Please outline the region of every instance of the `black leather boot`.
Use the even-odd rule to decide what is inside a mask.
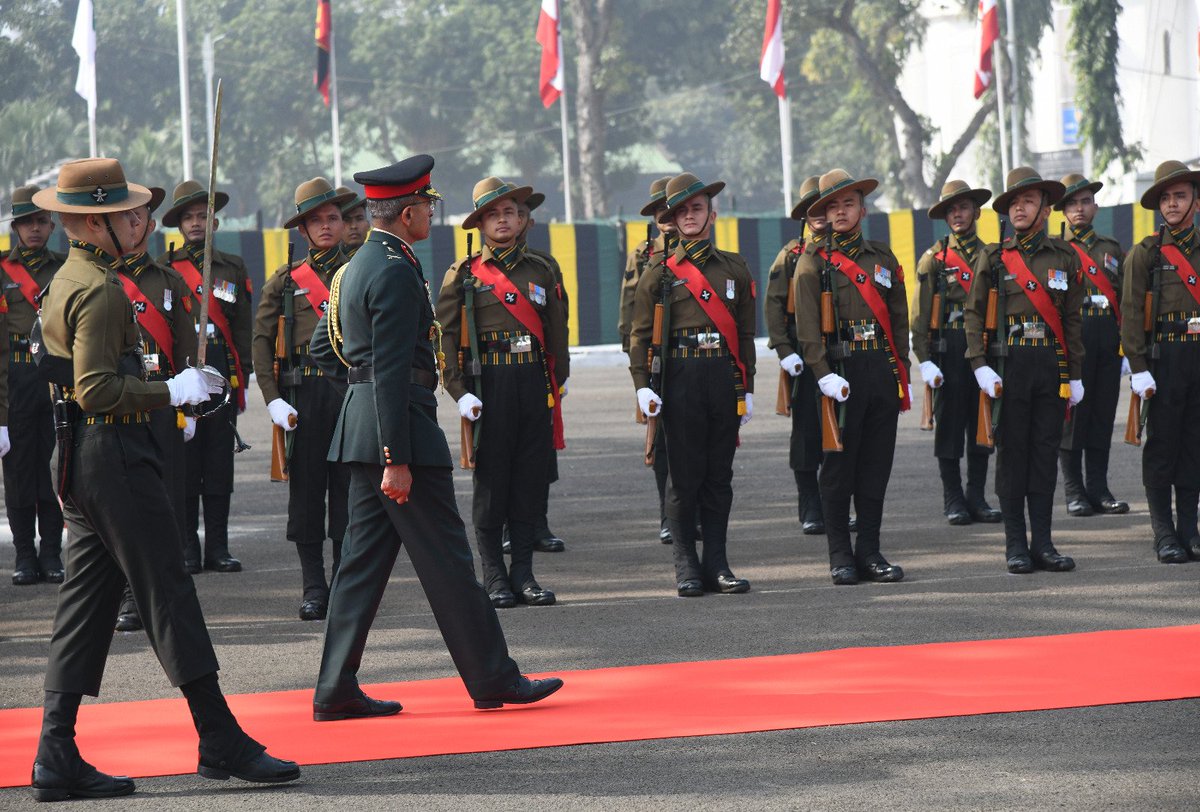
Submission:
[[[1029,510],[1031,558],[1036,568],[1055,572],[1065,572],[1075,569],[1075,561],[1068,556],[1061,555],[1056,549],[1052,541],[1053,493],[1032,493],[1027,496]]]
[[[1097,513],[1112,515],[1128,513],[1129,507],[1127,502],[1116,499],[1109,489],[1108,475],[1110,448],[1086,448],[1084,455],[1085,485],[1088,500]]]
[[[36,507],[8,507],[6,511],[16,553],[12,579],[13,584],[19,586],[36,584],[40,579],[40,571],[35,539]]]
[[[130,586],[126,583],[115,625],[115,631],[122,632],[133,632],[143,629],[143,623]]]
[[[61,801],[72,797],[93,798],[117,797],[130,794],[135,790],[134,782],[127,777],[107,775],[98,771],[81,758],[75,742],[75,724],[82,695],[78,693],[67,693],[47,690],[44,696],[43,725],[31,777],[33,796],[37,801]]]
[[[42,580],[48,583],[62,583],[65,577],[65,572],[61,556],[63,531],[64,527],[62,513],[55,498],[41,500],[36,508],[38,528],[40,537],[39,552],[39,568]]]
[[[794,471],[794,477],[797,487],[798,496],[799,516],[801,524],[801,531],[803,535],[821,535],[825,533],[825,525],[816,471]]]
[[[299,619],[306,621],[322,620],[326,618],[329,595],[329,589],[326,581],[323,552],[323,541],[314,543],[296,543],[296,549],[301,566],[302,584],[302,602],[299,608]]]
[[[966,495],[967,505],[973,521],[983,523],[1000,523],[1002,519],[1001,511],[990,506],[986,500],[985,494],[989,455],[967,452],[967,474]]]
[[[1014,574],[1028,574],[1033,572],[1033,563],[1030,554],[1025,516],[1025,500],[1020,497],[1001,497],[1000,503],[1005,535],[1007,570]]]
[[[1200,560],[1200,532],[1197,528],[1197,516],[1200,499],[1200,491],[1176,488],[1175,492],[1177,519],[1177,533],[1182,545],[1187,552],[1191,560]]]
[[[228,543],[228,523],[231,499],[229,495],[205,495],[203,503],[205,531],[205,540],[204,569],[227,573],[238,572],[242,570],[241,562],[230,554]]]
[[[961,474],[958,460],[938,457],[939,472],[943,488],[944,512],[949,524],[958,526],[971,524],[972,520],[965,496],[962,489]]]
[[[1172,506],[1172,490],[1170,486],[1160,487],[1146,486],[1146,494],[1154,538],[1154,548],[1159,562],[1168,564],[1183,563],[1188,560],[1188,554],[1178,536],[1174,522]]]
[[[254,783],[282,783],[294,780],[300,776],[299,767],[293,762],[276,759],[265,752],[266,748],[244,732],[231,712],[219,687],[217,674],[214,672],[179,687],[187,700],[199,739],[199,759],[198,774],[206,778],[226,780],[231,776]]]
[[[1082,469],[1083,449],[1059,450],[1059,459],[1061,475],[1064,485],[1064,494],[1067,504],[1068,514],[1077,517],[1085,517],[1093,515],[1094,511],[1088,499],[1083,480]]]

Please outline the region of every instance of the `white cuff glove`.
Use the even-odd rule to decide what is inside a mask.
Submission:
[[[780,365],[783,370],[793,377],[797,376],[804,370],[804,364],[802,358],[796,353],[792,353],[780,360]]]
[[[1129,376],[1131,373],[1131,368],[1127,357],[1122,357],[1121,368],[1121,376]]]
[[[1132,374],[1130,382],[1132,391],[1142,398],[1146,397],[1148,392],[1153,392],[1156,388],[1156,383],[1152,375],[1149,371],[1140,372]]]
[[[740,416],[740,425],[744,426],[751,420],[753,413],[753,398],[752,393],[745,393],[745,405],[746,409],[745,414]]]
[[[11,443],[9,435],[9,430],[7,426],[0,426],[0,458],[4,457],[11,449]]]
[[[1068,400],[1070,406],[1075,406],[1084,399],[1084,387],[1081,380],[1069,380],[1070,394]]]
[[[648,417],[658,415],[661,411],[663,400],[649,388],[644,387],[637,390],[637,396],[639,407],[644,415]]]
[[[474,395],[470,393],[465,393],[457,402],[458,408],[461,416],[473,422],[479,419],[482,409],[482,401]]]
[[[286,432],[293,431],[296,427],[295,423],[288,418],[298,417],[298,412],[282,398],[276,398],[267,404],[268,411],[270,415],[272,422]]]
[[[827,397],[832,398],[838,402],[845,402],[848,398],[850,393],[848,381],[837,374],[830,373],[818,380],[819,389]]]
[[[978,384],[982,391],[990,397],[995,398],[999,396],[999,392],[1002,386],[1002,378],[989,366],[985,365],[973,370]]]
[[[928,385],[935,389],[939,388],[944,384],[944,379],[941,369],[933,362],[928,360],[921,362],[919,366],[923,381]]]
[[[193,439],[196,431],[196,417],[185,416],[185,424],[182,430],[183,434],[183,438],[185,443]]]
[[[908,411],[914,401],[913,394],[913,388],[910,382],[907,386],[907,391],[909,407],[902,411]]]
[[[568,395],[568,380],[563,380],[559,386],[560,393],[560,397],[564,397]]]
[[[208,401],[210,397],[209,386],[203,374],[197,369],[190,367],[166,381],[170,395],[170,405],[177,407],[185,405],[196,405]]]

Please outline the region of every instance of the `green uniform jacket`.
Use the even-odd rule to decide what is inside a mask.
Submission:
[[[0,426],[8,424],[8,367],[10,359],[10,334],[28,336],[37,317],[37,307],[25,299],[16,282],[0,269],[0,281],[4,302],[0,307]],[[65,255],[47,250],[50,260],[38,272],[29,274],[43,291],[65,261]],[[21,264],[19,252],[15,246],[6,258],[10,261]]]
[[[373,366],[374,383],[349,384],[333,434],[328,460],[332,462],[452,467],[446,437],[437,423],[435,392],[411,381],[413,368],[435,373],[434,320],[428,284],[415,257],[400,238],[376,228],[341,272],[338,315],[343,337],[342,354],[352,367]],[[341,376],[346,372],[330,344],[327,312],[314,329],[309,349],[313,359],[326,375]]]
[[[198,308],[185,282],[174,269],[151,262],[132,277],[139,290],[160,313],[168,325],[174,342],[172,357],[158,359],[159,373],[169,377],[181,371],[196,358],[197,336],[194,317],[198,314]],[[139,322],[143,338],[152,343],[154,339],[146,328],[144,322]],[[147,357],[147,364],[153,360]],[[160,347],[157,352],[165,352]]]
[[[566,290],[560,265],[550,253],[527,247],[526,251],[544,259],[550,267],[558,286],[558,293],[568,331],[568,345],[569,343],[569,323],[570,319],[569,302],[569,297]]]
[[[72,248],[42,302],[43,338],[48,353],[72,361],[75,399],[85,412],[121,415],[170,405],[170,396],[166,382],[149,382],[132,375],[123,375],[117,372],[121,357],[136,352],[141,341],[132,306],[115,274],[98,257],[82,249]]]
[[[967,293],[956,277],[958,272],[954,267],[942,267],[942,252],[945,246],[946,239],[950,239],[950,247],[967,263],[967,254],[961,247],[956,234],[939,240],[918,260],[917,271],[918,292],[911,322],[913,352],[920,363],[929,360],[929,333],[932,314],[933,298],[937,290],[939,272],[944,274],[944,293],[942,306],[945,315],[957,310],[965,316]],[[985,246],[981,245],[978,250],[983,250]]]
[[[795,314],[787,313],[787,304],[797,263],[801,254],[805,249],[805,245],[796,239],[792,239],[782,248],[770,266],[767,286],[764,298],[764,316],[768,337],[768,346],[776,351],[780,360],[796,352]]]
[[[1146,293],[1152,290],[1151,265],[1154,258],[1157,235],[1150,235],[1131,249],[1125,261],[1121,301],[1122,309],[1122,345],[1133,373],[1147,371],[1146,346],[1146,335],[1143,330],[1143,311]],[[1200,307],[1176,272],[1170,269],[1157,271],[1161,274],[1161,290],[1157,311],[1160,318],[1170,313],[1191,312],[1200,311]],[[1194,273],[1200,275],[1200,250],[1187,257]],[[1176,244],[1168,230],[1164,237],[1164,245]],[[1162,264],[1168,264],[1164,257]]]
[[[623,351],[629,352],[635,294],[638,283],[648,264],[647,255],[649,243],[643,240],[634,250],[628,254],[620,290],[618,328]],[[661,234],[653,240],[653,256],[660,257],[663,250],[663,235]]]
[[[217,301],[230,325],[235,348],[241,360],[244,373],[248,377],[252,371],[251,360],[252,316],[252,285],[243,260],[235,255],[213,249],[212,265],[213,290],[222,289],[229,292],[225,295],[233,301],[218,297]],[[162,255],[155,260],[158,264],[172,267],[172,259],[189,261],[187,255],[180,250]],[[243,389],[248,386],[248,381],[239,381],[238,385]],[[194,317],[199,317],[199,307],[193,307]]]

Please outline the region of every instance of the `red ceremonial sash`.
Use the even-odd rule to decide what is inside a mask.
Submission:
[[[555,357],[547,349],[541,317],[526,296],[520,292],[509,278],[496,267],[483,261],[481,256],[476,256],[471,262],[471,273],[491,287],[491,291],[515,319],[539,341],[546,359],[547,370],[550,380],[554,448],[560,450],[565,449],[565,442],[561,403],[555,369]]]
[[[1121,322],[1121,313],[1118,303],[1117,295],[1111,281],[1104,269],[1100,268],[1079,242],[1071,241],[1071,245],[1079,256],[1081,264],[1086,276],[1107,299],[1111,310],[1115,315],[1119,326]]]
[[[1065,339],[1061,317],[1044,285],[1038,281],[1017,249],[1002,249],[1002,260],[1006,268],[1014,277],[1045,323],[1049,325],[1062,351],[1064,359],[1069,357],[1069,349]]]
[[[4,271],[17,283],[24,297],[33,309],[38,310],[38,296],[40,292],[40,288],[24,266],[20,263],[5,259],[0,261]]]
[[[173,373],[177,371],[174,359],[174,340],[172,332],[163,315],[158,309],[144,294],[133,279],[123,272],[118,272],[118,277],[127,296],[134,305],[137,312],[137,319],[139,326],[144,328],[167,356],[167,361]]]
[[[890,312],[873,284],[872,275],[867,274],[860,266],[840,251],[834,250],[830,260],[855,286],[881,326],[889,344],[889,350],[893,357],[899,380],[899,396],[901,400],[901,411],[906,411],[911,408],[911,400],[909,394],[909,377],[907,368],[897,353],[894,339]],[[901,272],[898,268],[893,274],[894,279],[902,280]]]
[[[677,260],[674,255],[667,259],[667,267],[684,282],[685,286],[722,336],[732,354],[742,379],[743,389],[748,389],[748,376],[740,351],[740,343],[735,319],[720,299],[700,270],[686,256],[681,260]]]
[[[973,279],[973,271],[963,258],[953,248],[949,248],[944,251],[943,258],[943,262],[946,267],[955,269],[954,278],[964,290],[969,295]]]
[[[330,292],[317,273],[306,261],[305,262],[291,271],[294,280],[298,282],[301,289],[307,289],[305,294],[314,310],[322,314],[326,312],[330,296]]]
[[[1177,274],[1190,294],[1200,306],[1200,292],[1197,288],[1197,280],[1199,276],[1181,250],[1176,245],[1162,245],[1161,250],[1162,255],[1174,266]]]
[[[234,360],[236,380],[231,380],[232,387],[236,390],[239,411],[244,409],[246,404],[245,389],[246,378],[243,372],[242,362],[233,338],[231,326],[219,302],[210,290],[208,316],[222,336]],[[186,257],[172,262],[172,267],[179,272],[197,300],[201,303],[201,292],[203,288],[203,278],[190,259]],[[200,325],[199,329],[203,336],[203,340],[207,340],[207,325]]]

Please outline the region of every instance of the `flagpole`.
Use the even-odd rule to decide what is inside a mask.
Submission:
[[[1011,151],[1011,164],[1014,168],[1021,163],[1020,151],[1021,147],[1021,125],[1020,87],[1016,79],[1016,70],[1017,52],[1016,48],[1015,15],[1013,4],[1013,0],[1006,0],[1007,44],[1007,50],[1010,68],[1010,83],[1013,93],[1009,111],[1011,119],[1010,143]]]
[[[786,95],[778,97],[780,125],[781,151],[784,201],[785,205],[785,214],[789,215],[793,208],[792,142],[792,136],[790,122],[790,99]]]
[[[560,109],[560,119],[562,135],[562,164],[565,222],[573,222],[573,213],[571,197],[571,184],[569,150],[569,134],[567,104],[567,94],[564,86],[559,99]]]
[[[999,139],[1000,139],[1000,151],[1002,175],[1002,182],[1006,182],[1009,169],[1006,129],[1006,121],[1004,99],[1004,93],[1003,72],[995,41],[992,45],[994,72],[996,83],[996,91]]]
[[[334,186],[342,186],[342,171],[340,137],[340,126],[335,52],[335,38],[332,20],[332,10],[330,6],[330,23],[329,42],[330,72],[329,78],[332,140],[334,167]]]
[[[185,0],[176,0],[177,24],[177,42],[181,116],[181,139],[183,170],[183,178],[188,179],[192,177],[190,117],[190,100],[188,74]]]

